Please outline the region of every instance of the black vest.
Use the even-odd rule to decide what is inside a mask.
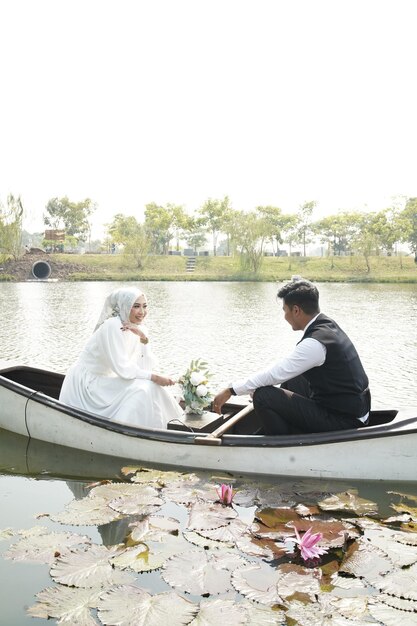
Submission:
[[[301,341],[309,337],[315,339],[324,345],[326,349],[326,358],[323,366],[311,368],[303,374],[310,384],[312,398],[320,405],[346,415],[359,418],[365,415],[370,409],[370,394],[368,388],[369,381],[356,350],[350,339],[345,333],[334,321],[323,314],[319,314],[317,318],[307,329]]]

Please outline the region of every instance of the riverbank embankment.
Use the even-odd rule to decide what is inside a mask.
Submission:
[[[366,260],[363,256],[333,257],[263,257],[258,273],[242,268],[239,257],[213,256],[195,257],[195,263],[190,264],[189,257],[176,255],[162,256],[150,255],[143,260],[143,266],[139,267],[132,256],[120,254],[88,254],[78,255],[65,254],[26,255],[18,261],[8,261],[1,264],[0,281],[23,282],[33,279],[32,266],[41,258],[51,266],[50,279],[64,281],[190,281],[249,281],[278,282],[288,280],[293,275],[300,275],[317,282],[388,282],[417,283],[417,267],[413,255],[405,256],[373,256]]]

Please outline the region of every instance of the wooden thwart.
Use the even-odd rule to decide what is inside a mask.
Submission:
[[[220,445],[222,435],[238,422],[245,416],[249,414],[253,409],[253,405],[250,403],[223,424],[216,429],[211,433],[206,436],[195,436],[194,443],[205,445]]]

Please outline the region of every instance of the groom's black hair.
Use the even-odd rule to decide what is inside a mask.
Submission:
[[[282,299],[285,305],[289,306],[291,308],[295,305],[299,306],[306,314],[315,314],[319,313],[319,292],[315,285],[310,281],[302,279],[295,279],[287,283],[279,289],[277,297]]]

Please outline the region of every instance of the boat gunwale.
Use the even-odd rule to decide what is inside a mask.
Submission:
[[[397,421],[397,418],[388,423],[374,426],[321,433],[311,433],[304,435],[296,435],[274,436],[227,434],[223,435],[220,447],[280,448],[317,446],[335,443],[352,443],[356,441],[417,434],[417,416]],[[62,375],[56,373],[28,366],[4,368],[0,369],[0,385],[33,401],[49,407],[92,426],[119,434],[131,437],[169,443],[198,445],[195,441],[195,437],[209,437],[211,433],[162,429],[156,429],[140,428],[110,421],[89,412],[66,405],[52,397],[9,379],[1,374],[4,372],[20,370],[33,371],[47,375]]]

